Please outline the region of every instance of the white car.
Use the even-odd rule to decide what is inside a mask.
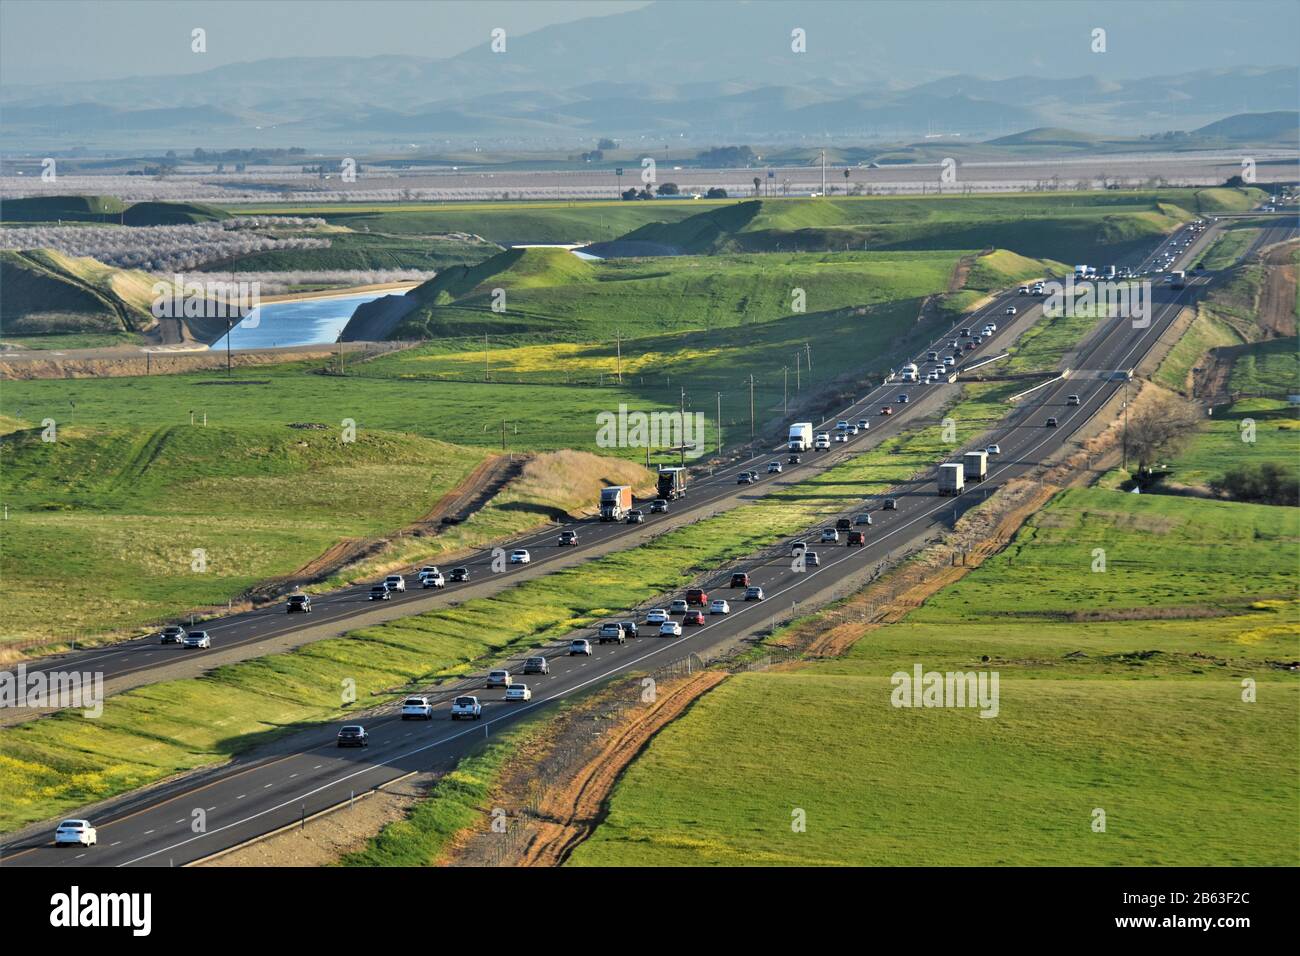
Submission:
[[[730,613],[730,607],[727,601],[723,599],[713,599],[710,605],[710,615],[719,615],[725,615]]]
[[[427,575],[439,573],[439,569],[435,566],[423,566],[417,573],[417,578],[422,582]]]
[[[834,528],[827,528],[822,531],[820,540],[824,543],[833,543],[838,542],[838,531]]]
[[[531,562],[531,557],[529,552],[525,549],[518,549],[511,552],[509,560],[511,564],[527,564]]]
[[[585,639],[576,639],[571,641],[568,652],[569,656],[581,655],[589,657],[593,655],[590,641]]]
[[[656,608],[649,611],[646,616],[646,623],[649,625],[659,625],[670,619],[667,610],[662,608]]]
[[[1018,290],[1018,294],[1023,295],[1027,295],[1030,291],[1030,287],[1026,285],[1021,285]]]
[[[675,621],[670,620],[663,623],[660,628],[660,636],[682,636],[682,628],[680,623]]]
[[[192,631],[187,633],[182,642],[182,647],[187,648],[207,649],[211,647],[211,639],[209,634],[204,631]]]
[[[527,701],[531,700],[532,694],[530,689],[525,684],[513,684],[506,690],[505,701]]]
[[[422,577],[422,588],[444,588],[446,584],[444,576],[439,572],[435,571]]]
[[[669,614],[683,614],[690,608],[685,599],[675,599],[670,603]]]
[[[388,587],[390,591],[404,592],[406,590],[405,579],[401,574],[391,574],[386,577],[384,582]]]
[[[839,420],[836,425],[837,430],[846,431],[849,427],[849,422],[845,420]]]
[[[512,683],[512,679],[508,670],[503,669],[491,670],[487,677],[487,681],[486,686],[490,688],[496,686],[504,687],[508,688]]]
[[[97,830],[85,819],[70,819],[62,821],[56,829],[54,839],[55,845],[78,845],[91,846],[97,844]]]
[[[1005,314],[1009,316],[1013,316],[1017,314],[1017,310],[1015,306],[1008,306],[1005,310]]]
[[[857,427],[861,430],[865,430],[869,429],[870,425],[869,419],[860,419],[857,423]]]
[[[990,456],[996,456],[1001,454],[1000,444],[994,443],[986,446],[986,454]]]
[[[816,435],[814,445],[815,449],[824,450],[829,449],[831,441],[829,433],[820,433]]]
[[[944,366],[949,367],[955,366],[955,358],[952,356],[946,356],[944,359]]]
[[[453,701],[451,707],[451,719],[455,720],[464,718],[477,720],[481,718],[482,710],[481,704],[476,696],[466,695],[457,697]]]
[[[401,716],[402,720],[414,719],[431,720],[433,716],[433,708],[426,697],[410,697],[403,701]]]

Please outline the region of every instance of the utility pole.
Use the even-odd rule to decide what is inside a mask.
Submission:
[[[802,357],[801,352],[797,350],[796,353],[796,393],[798,394],[801,390],[801,367]]]
[[[485,332],[484,337],[484,361],[485,365],[484,380],[485,382],[490,381],[489,356],[488,351],[488,333]]]
[[[825,150],[823,149],[820,154],[821,162],[821,196],[826,197],[826,161]]]
[[[681,430],[679,444],[679,453],[680,451],[679,465],[684,468],[685,464],[685,389],[681,386],[680,393],[680,416]]]
[[[226,338],[227,346],[227,371],[228,375],[232,373],[231,346],[231,334],[233,326],[229,315],[227,315],[227,334]]]
[[[715,427],[716,433],[717,454],[721,457],[722,451],[722,436],[721,413],[721,393],[719,390],[716,395],[717,401],[717,407]]]
[[[810,344],[806,342],[805,347],[807,358],[807,366],[810,376],[810,385],[812,380],[811,375],[813,365],[811,355],[811,349]]]
[[[1124,416],[1123,439],[1122,443],[1123,447],[1123,470],[1127,472],[1127,461],[1128,441],[1127,437],[1128,425],[1128,380],[1126,377],[1124,388]]]
[[[751,457],[754,451],[755,427],[754,385],[754,377],[751,373],[749,377],[750,409],[750,416],[751,422],[750,435]]]

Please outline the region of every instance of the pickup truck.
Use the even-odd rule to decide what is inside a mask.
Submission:
[[[624,644],[626,639],[624,629],[620,623],[610,622],[602,625],[599,630],[598,635],[598,643],[603,644],[607,642],[615,642],[619,644]]]
[[[481,718],[482,706],[476,696],[457,696],[453,701],[451,707],[451,719],[455,720],[463,718],[477,720]]]

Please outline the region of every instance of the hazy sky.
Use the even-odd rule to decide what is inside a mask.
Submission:
[[[479,0],[472,2],[440,2],[433,0],[119,0],[1,0],[0,5],[0,84],[17,84],[115,79],[131,76],[195,72],[237,62],[276,57],[399,54],[433,57],[451,56],[488,40],[491,29],[501,26],[514,36],[556,23],[626,11],[646,5],[650,0]],[[207,56],[197,57],[190,50],[190,32],[198,26],[207,31]]]

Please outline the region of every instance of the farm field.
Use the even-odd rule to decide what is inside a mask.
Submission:
[[[573,865],[1185,865],[1295,865],[1300,859],[1295,827],[1300,683],[1272,662],[1297,659],[1300,623],[1292,572],[1275,557],[1300,539],[1300,516],[1289,509],[1091,490],[1065,492],[1029,522],[1008,548],[897,623],[865,635],[844,659],[730,678],[659,735],[624,775],[611,800],[609,817],[571,859]],[[1000,677],[998,714],[988,720],[972,709],[900,709],[890,706],[891,674],[919,663],[927,670],[997,671]],[[1245,678],[1256,681],[1257,700],[1242,700]],[[791,828],[794,812],[806,814],[806,832]],[[1105,571],[1096,572],[1097,548],[1105,548]],[[1097,809],[1105,813],[1105,832],[1094,831]]]

